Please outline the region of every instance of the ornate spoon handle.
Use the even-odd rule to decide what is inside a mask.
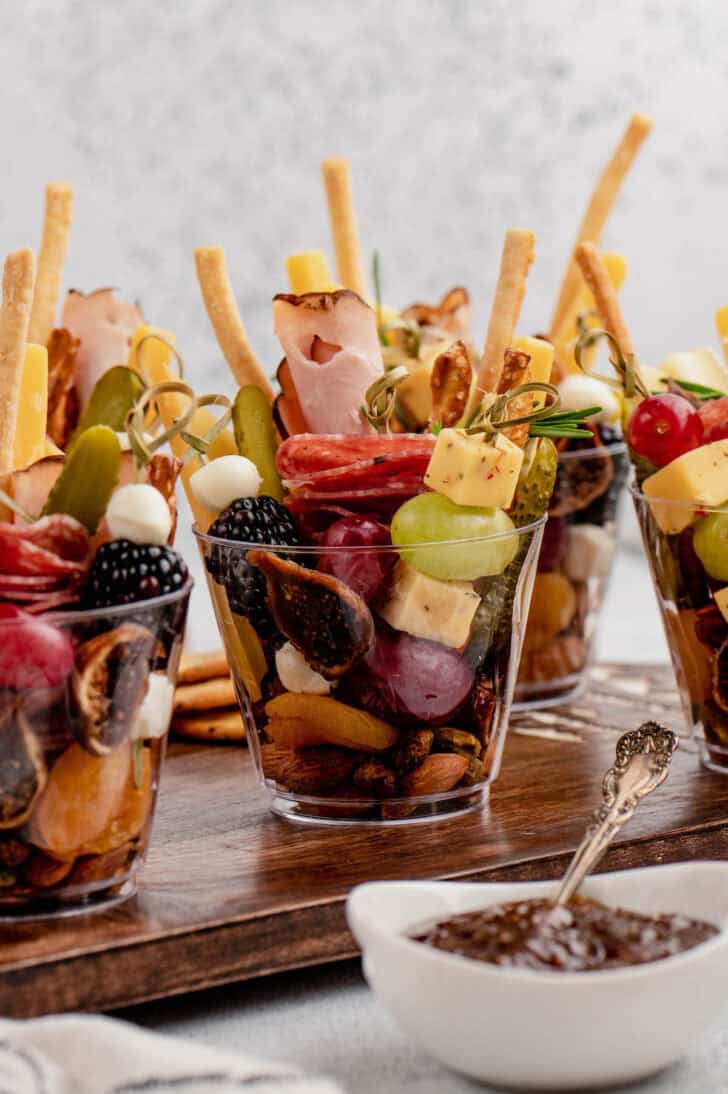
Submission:
[[[565,905],[576,892],[584,879],[602,856],[608,845],[621,828],[632,816],[639,802],[661,784],[668,774],[672,756],[678,745],[678,739],[674,733],[654,722],[646,722],[637,729],[624,734],[617,743],[615,764],[605,774],[602,784],[602,803],[593,815],[591,822],[562,880],[555,904]]]

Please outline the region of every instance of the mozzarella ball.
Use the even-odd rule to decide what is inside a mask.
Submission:
[[[620,405],[617,397],[609,385],[595,377],[581,374],[571,374],[564,378],[558,386],[561,404],[559,409],[567,411],[581,410],[593,406],[601,406],[601,411],[589,417],[590,422],[608,424],[620,421]]]
[[[118,488],[111,497],[106,513],[106,520],[113,539],[126,539],[140,545],[164,545],[168,542],[172,527],[172,517],[168,503],[159,491],[152,484],[140,483],[133,483]]]
[[[148,681],[148,686],[146,695],[140,707],[131,731],[132,740],[155,739],[164,737],[168,730],[172,714],[175,688],[164,673],[150,673]]]
[[[331,683],[309,666],[302,654],[288,641],[275,653],[275,663],[280,681],[288,691],[323,695],[331,691]]]
[[[221,512],[236,500],[243,497],[257,497],[262,479],[255,464],[247,458],[239,455],[230,454],[219,457],[202,466],[192,474],[189,481],[193,494],[198,502],[213,512]]]

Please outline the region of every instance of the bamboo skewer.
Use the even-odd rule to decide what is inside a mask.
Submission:
[[[272,403],[273,393],[270,383],[263,370],[249,341],[236,303],[228,273],[224,250],[220,247],[201,247],[194,252],[198,280],[208,316],[213,327],[218,343],[239,386],[254,385],[260,388]]]
[[[28,334],[28,341],[46,346],[54,326],[72,220],[73,200],[73,188],[69,183],[51,182],[46,186],[46,196],[43,235],[39,255],[36,281]]]
[[[361,252],[356,217],[350,167],[349,161],[342,158],[332,158],[322,161],[322,173],[327,199],[331,229],[336,258],[337,275],[343,286],[365,297],[366,290],[361,258]]]
[[[637,112],[631,118],[629,124],[611,158],[597,182],[580,225],[570,260],[562,282],[553,315],[550,330],[550,341],[557,341],[572,308],[574,300],[579,291],[580,277],[576,257],[577,247],[584,242],[598,243],[610,212],[625,178],[653,124],[650,118]]]
[[[4,263],[2,290],[2,305],[0,311],[0,476],[8,474],[13,468],[14,447],[19,397],[33,296],[35,277],[35,260],[33,252],[28,248],[9,254]]]

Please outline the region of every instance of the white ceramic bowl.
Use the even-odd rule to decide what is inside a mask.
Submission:
[[[499,967],[449,954],[405,938],[405,933],[424,922],[502,902],[554,894],[554,882],[472,884],[452,882],[379,882],[362,885],[352,891],[347,906],[348,922],[364,954],[364,973],[371,987],[421,1049],[454,1070],[492,1084],[558,1091],[632,1081],[658,1071],[685,1056],[695,1038],[728,1010],[728,862],[696,862],[598,875],[584,884],[583,893],[604,903],[646,913],[680,913],[711,922],[722,929],[718,937],[673,958],[632,968],[586,973],[540,972]]]

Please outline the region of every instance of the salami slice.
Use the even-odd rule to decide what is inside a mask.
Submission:
[[[302,478],[312,473],[329,470],[393,455],[411,454],[430,455],[436,440],[431,434],[374,434],[363,436],[356,436],[336,434],[304,434],[289,437],[279,448],[276,457],[277,468],[282,478],[289,479]]]
[[[407,479],[417,483],[422,480],[429,461],[429,454],[418,454],[405,453],[377,457],[341,467],[319,472],[313,472],[295,479],[284,479],[284,483],[291,492],[295,493],[302,489],[313,489],[318,491],[335,492],[366,488],[374,489],[391,481]]]

